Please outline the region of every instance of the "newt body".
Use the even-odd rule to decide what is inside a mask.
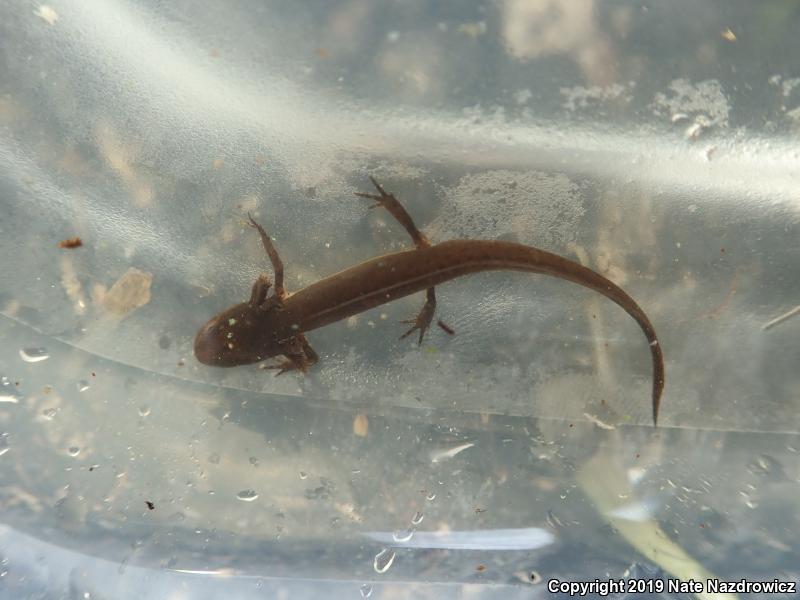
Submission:
[[[337,273],[290,294],[283,288],[283,265],[267,233],[251,218],[252,225],[258,229],[275,271],[275,294],[268,296],[270,281],[265,275],[260,276],[253,286],[250,300],[236,305],[215,316],[198,331],[195,341],[195,355],[200,362],[211,366],[229,367],[259,362],[265,359],[282,355],[286,358],[276,366],[282,372],[295,369],[304,371],[318,360],[304,333],[423,290],[427,290],[427,299],[417,318],[410,321],[414,325],[404,336],[418,329],[420,344],[435,312],[435,286],[461,276],[484,271],[505,270],[544,274],[568,280],[598,292],[622,307],[640,326],[649,342],[653,368],[652,406],[654,425],[657,419],[664,378],[663,356],[654,328],[645,313],[625,291],[601,275],[575,262],[546,251],[513,242],[481,240],[452,240],[431,246],[393,195],[387,193],[373,180],[381,195],[358,194],[375,200],[398,219],[414,240],[417,248],[376,257]]]

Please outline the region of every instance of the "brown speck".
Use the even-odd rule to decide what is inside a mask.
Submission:
[[[531,571],[529,575],[529,579],[531,583],[536,584],[540,583],[542,579],[541,575],[537,572],[535,571]]]
[[[88,471],[91,472],[95,469],[95,466],[93,465],[89,467]]]
[[[640,454],[638,453],[636,453],[635,458],[638,459],[640,458]]]
[[[701,523],[699,524],[700,528],[705,528],[705,524],[703,523]]]
[[[315,48],[315,52],[318,57],[322,59],[327,59],[330,55],[329,50],[323,47]]]
[[[184,359],[180,359],[177,363],[178,368],[179,367],[181,367],[185,366],[185,361]]]
[[[477,572],[482,572],[486,570],[486,566],[483,564],[478,564],[475,569],[476,569]]]
[[[220,158],[214,159],[214,160],[212,164],[213,168],[217,170],[221,168],[224,164],[224,160]]]
[[[437,325],[443,330],[450,335],[454,335],[455,331],[450,327],[440,320],[437,320]]]
[[[478,507],[477,506],[474,510],[475,514],[479,514],[487,511],[486,510],[486,509]]]
[[[255,156],[255,160],[256,164],[260,166],[262,166],[266,164],[266,157],[260,154]]]
[[[217,58],[220,56],[220,52],[218,48],[212,48],[210,52],[210,56],[213,58]]]
[[[726,251],[724,247],[720,249],[720,251],[723,255]]]
[[[145,503],[148,509],[152,511],[153,510],[155,509],[155,504],[152,502],[148,500],[146,500]]]
[[[58,247],[66,249],[72,249],[82,247],[83,243],[81,238],[76,236],[71,238],[66,239],[59,242]]]
[[[91,376],[94,377],[96,377],[96,373],[95,372],[91,372]]]
[[[363,414],[357,414],[353,422],[353,432],[355,436],[362,437],[366,437],[368,433],[369,422],[367,416]]]
[[[569,426],[571,428],[573,428],[574,424],[570,423]]]

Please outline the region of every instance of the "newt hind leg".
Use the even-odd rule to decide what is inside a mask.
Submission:
[[[357,196],[377,201],[369,208],[384,207],[407,232],[418,249],[429,247],[430,243],[424,235],[417,227],[412,218],[396,197],[391,193],[386,191],[371,175],[370,180],[380,194],[372,194],[360,192],[356,192]],[[436,307],[435,287],[426,289],[426,300],[418,314],[414,319],[406,320],[401,322],[414,325],[399,338],[402,339],[410,335],[415,331],[419,331],[418,346],[422,343],[424,336],[432,321]],[[450,335],[454,335],[454,330],[439,320],[437,324]]]

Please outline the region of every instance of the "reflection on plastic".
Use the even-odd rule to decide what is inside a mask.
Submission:
[[[479,550],[526,550],[539,549],[554,543],[555,537],[549,532],[540,528],[521,528],[517,529],[503,529],[464,531],[418,532],[406,542],[397,542],[391,532],[369,532],[365,534],[370,539],[397,547],[438,549]]]

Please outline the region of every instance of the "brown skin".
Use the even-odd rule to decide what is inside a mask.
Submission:
[[[271,357],[284,356],[284,360],[269,368],[281,369],[278,374],[295,369],[303,371],[318,361],[318,357],[305,338],[304,333],[423,290],[427,292],[425,304],[404,337],[418,329],[420,343],[433,318],[436,303],[434,286],[461,276],[484,271],[507,270],[544,274],[568,280],[600,293],[620,306],[639,324],[649,343],[653,367],[652,408],[654,426],[657,421],[664,380],[663,354],[654,329],[645,313],[628,294],[608,279],[577,263],[540,249],[511,242],[475,240],[454,240],[432,245],[416,227],[408,214],[393,195],[387,192],[373,179],[379,195],[357,194],[378,201],[374,206],[383,206],[399,221],[412,237],[417,248],[377,257],[330,276],[292,294],[285,292],[283,281],[283,264],[268,235],[251,217],[249,222],[258,230],[275,272],[274,295],[267,295],[271,284],[266,275],[261,275],[254,283],[249,301],[236,305],[215,316],[198,331],[195,341],[195,355],[201,363],[214,366],[229,367],[259,362]],[[448,332],[453,331],[440,322],[440,326]]]

